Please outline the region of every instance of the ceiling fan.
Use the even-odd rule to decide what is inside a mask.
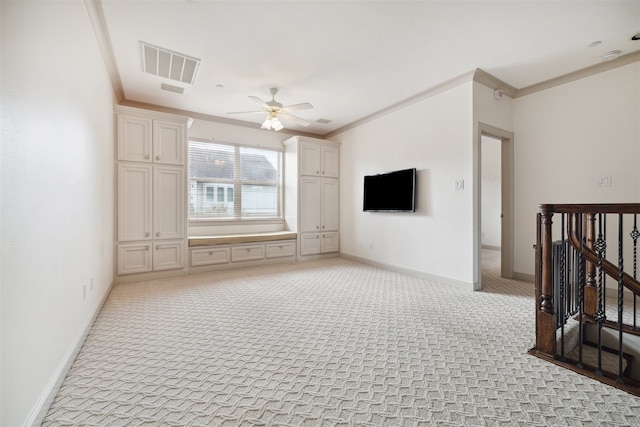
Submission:
[[[259,98],[254,96],[249,96],[249,98],[259,104],[263,109],[255,111],[231,112],[227,114],[267,113],[267,117],[260,128],[278,131],[284,128],[279,118],[281,118],[295,122],[303,126],[308,126],[310,122],[294,115],[290,114],[290,112],[304,110],[313,108],[313,105],[309,103],[303,103],[286,106],[279,102],[275,101],[275,96],[278,92],[278,88],[270,88],[270,92],[272,96],[272,100],[266,102]]]

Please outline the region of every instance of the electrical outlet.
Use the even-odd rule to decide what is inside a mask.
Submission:
[[[612,182],[611,177],[611,175],[601,175],[596,177],[595,184],[596,187],[610,187]]]

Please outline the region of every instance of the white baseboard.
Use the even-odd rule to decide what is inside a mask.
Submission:
[[[85,324],[68,349],[63,358],[31,412],[25,425],[33,427],[40,426],[44,420],[51,405],[72,365],[81,349],[92,326],[100,312],[110,293],[114,285],[113,280],[102,298],[101,302],[97,306],[93,314]]]
[[[343,253],[340,253],[340,257],[351,260],[401,273],[439,283],[458,289],[471,291],[480,290],[480,285],[477,283],[466,282],[446,277],[397,266],[360,257]]]

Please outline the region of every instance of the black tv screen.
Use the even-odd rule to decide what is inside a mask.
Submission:
[[[364,177],[364,186],[363,211],[376,212],[415,212],[415,192],[416,172],[416,168],[413,168],[375,175],[368,175]]]

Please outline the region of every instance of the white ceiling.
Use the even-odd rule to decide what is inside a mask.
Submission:
[[[305,128],[283,120],[286,128],[319,135],[325,135],[418,94],[446,81],[480,68],[518,90],[599,63],[606,52],[618,49],[623,55],[640,50],[640,42],[630,38],[640,31],[640,0],[573,1],[569,0],[503,1],[339,1],[149,0],[143,1],[101,0],[103,13],[126,100],[151,104],[228,119],[237,119],[260,124],[264,114],[231,115],[227,112],[255,110],[258,106],[248,95],[270,100],[269,87],[281,89],[275,99],[286,105],[310,102],[315,109],[296,112],[297,116],[313,122],[319,119],[332,120],[329,124],[314,123]],[[142,72],[139,40],[202,60],[193,86],[178,83]],[[159,89],[162,82],[185,88],[183,95]],[[597,47],[588,47],[594,41],[602,41]]]

